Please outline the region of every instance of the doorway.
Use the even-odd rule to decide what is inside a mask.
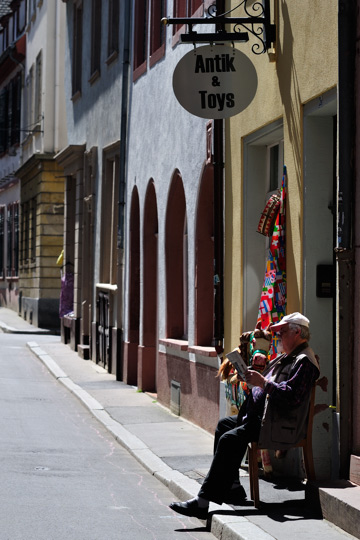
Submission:
[[[304,139],[303,228],[303,311],[310,320],[311,336],[311,347],[320,358],[321,384],[317,386],[316,400],[320,413],[314,417],[314,427],[315,469],[318,478],[336,477],[338,468],[337,437],[337,415],[328,405],[336,405],[336,299],[335,268],[336,184],[336,114],[337,110],[336,89],[317,98],[304,106]]]

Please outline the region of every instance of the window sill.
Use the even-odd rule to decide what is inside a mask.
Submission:
[[[107,65],[109,65],[115,61],[118,57],[119,52],[115,50],[109,55],[105,62],[106,62]]]
[[[216,357],[218,356],[216,351],[214,347],[194,346],[190,346],[188,349],[189,352],[197,355],[209,357]]]
[[[169,348],[172,348],[177,350],[186,351],[188,350],[188,341],[182,340],[172,339],[168,338],[170,339],[159,339],[159,344],[161,344]]]
[[[198,18],[196,17],[202,18],[204,14],[204,10],[206,10],[213,4],[213,0],[205,0],[204,4],[203,4],[190,16],[196,18]],[[183,24],[185,25],[180,26],[177,31],[173,34],[172,45],[173,47],[177,45],[180,41],[180,35],[184,33],[187,33],[187,25]],[[211,24],[211,22],[208,23]]]
[[[82,94],[80,90],[77,91],[72,95],[71,100],[74,103],[80,99]]]
[[[134,82],[144,74],[147,70],[147,63],[145,60],[143,63],[134,69],[133,74],[133,82]]]
[[[160,344],[168,348],[177,350],[182,351],[186,351],[190,353],[196,354],[198,356],[210,357],[215,358],[218,356],[216,351],[214,347],[196,346],[197,345],[189,346],[188,341],[184,340],[175,339],[167,338],[159,339],[159,344]]]
[[[109,283],[96,283],[96,289],[98,289],[111,292],[113,293],[117,292],[118,287],[116,286],[118,285],[113,285]]]
[[[32,130],[32,135],[36,135],[41,134],[41,124],[38,122],[34,127]]]
[[[30,269],[36,268],[36,260],[27,260],[27,261],[21,264],[20,266],[20,270],[25,271],[32,270]]]
[[[96,80],[100,78],[100,72],[97,68],[93,73],[88,81],[91,84],[89,85],[93,85]]]
[[[164,43],[155,51],[151,54],[149,62],[150,66],[150,68],[152,67],[165,56],[165,43]]]

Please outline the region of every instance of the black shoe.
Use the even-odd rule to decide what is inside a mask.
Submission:
[[[179,502],[174,502],[169,505],[170,508],[180,514],[190,517],[195,517],[202,520],[206,520],[208,516],[208,508],[200,508],[196,500],[189,500],[191,501]]]
[[[244,488],[241,484],[240,486],[230,490],[224,499],[223,502],[228,504],[237,505],[239,506],[243,505],[247,498],[247,496]]]

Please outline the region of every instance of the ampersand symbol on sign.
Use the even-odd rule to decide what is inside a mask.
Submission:
[[[212,86],[216,87],[219,86],[220,86],[220,84],[219,80],[217,76],[213,76],[212,79]]]

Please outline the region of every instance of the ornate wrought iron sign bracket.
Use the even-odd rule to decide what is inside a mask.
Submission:
[[[188,27],[188,32],[180,35],[180,43],[213,43],[236,42],[245,42],[249,41],[249,33],[253,35],[258,41],[251,47],[254,54],[262,54],[272,48],[276,38],[276,26],[270,22],[270,0],[242,0],[236,7],[222,14],[217,15],[216,4],[210,6],[204,18],[189,17],[187,18],[163,18],[161,22],[165,25],[181,25],[186,24]],[[216,31],[213,33],[200,33],[194,30],[193,25],[216,25]],[[239,17],[229,17],[228,15],[236,10],[240,10],[243,16]],[[226,25],[232,26],[232,30],[226,31]]]

